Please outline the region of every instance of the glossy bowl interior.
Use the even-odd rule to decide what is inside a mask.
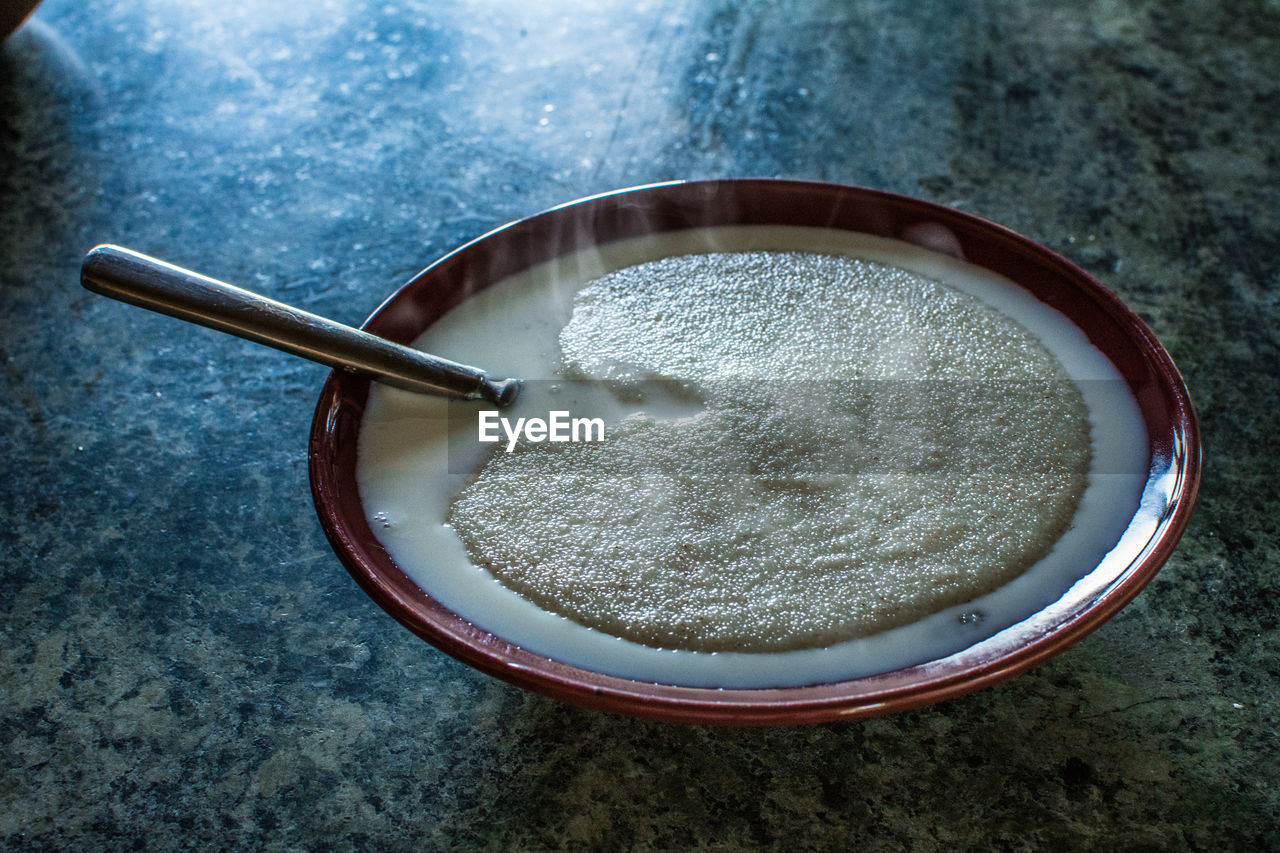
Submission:
[[[642,683],[578,668],[536,655],[466,621],[424,593],[383,549],[367,521],[356,481],[357,439],[369,390],[369,380],[335,370],[321,393],[310,438],[310,468],[313,492],[321,522],[337,554],[361,586],[398,621],[447,653],[487,673],[556,698],[599,709],[677,721],[748,725],[804,723],[881,714],[947,699],[1017,674],[1068,648],[1127,604],[1165,563],[1188,520],[1199,480],[1200,449],[1197,423],[1183,380],[1150,329],[1095,278],[1055,253],[1007,229],[962,212],[902,196],[842,185],[774,180],[729,180],[665,184],[619,191],[567,204],[496,230],[451,253],[419,274],[380,307],[363,328],[392,340],[408,344],[439,317],[472,294],[508,276],[558,256],[621,239],[655,233],[722,225],[795,225],[840,229],[903,240],[956,255],[1014,281],[1072,320],[1120,371],[1137,401],[1147,429],[1150,463],[1142,501],[1124,536],[1140,544],[1129,564],[1082,567],[1083,579],[1055,603],[990,638],[946,658],[874,676],[799,687],[763,689],[709,689]]]

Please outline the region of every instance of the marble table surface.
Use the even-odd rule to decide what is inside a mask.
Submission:
[[[1105,3],[668,0],[502,2],[319,0],[313,3],[48,0],[0,49],[0,499],[0,849],[375,849],[1275,849],[1280,843],[1277,677],[1280,673],[1280,180],[1280,6],[1263,0]],[[1025,675],[941,705],[862,722],[746,730],[656,723],[580,710],[485,677],[411,636],[358,589],[325,542],[307,488],[306,435],[325,368],[92,295],[78,286],[79,259],[95,242],[119,242],[355,324],[427,262],[499,224],[587,194],[663,179],[776,175],[865,185],[927,198],[995,220],[1062,252],[1100,277],[1149,322],[1183,370],[1203,423],[1206,465],[1198,511],[1174,557],[1132,605],[1078,646]]]

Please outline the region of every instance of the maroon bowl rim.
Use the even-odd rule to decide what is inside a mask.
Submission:
[[[1198,422],[1183,377],[1146,323],[1091,274],[1049,249],[1009,229],[963,211],[880,190],[823,182],[749,178],[665,183],[623,189],[574,201],[502,226],[458,248],[419,273],[384,302],[362,326],[368,331],[407,344],[433,321],[479,289],[537,263],[584,247],[640,234],[728,224],[815,225],[901,239],[905,230],[923,223],[942,224],[955,235],[966,260],[1009,278],[1070,318],[1119,369],[1138,402],[1147,427],[1151,459],[1147,488],[1174,477],[1162,494],[1164,505],[1135,515],[1150,535],[1139,555],[1126,566],[1095,579],[1089,596],[1062,611],[1043,610],[992,638],[946,658],[869,677],[797,687],[758,689],[712,689],[653,684],[602,674],[539,656],[467,622],[422,591],[391,559],[368,525],[355,481],[355,444],[369,388],[368,379],[336,369],[320,393],[310,437],[309,464],[313,496],[321,524],[340,560],[363,589],[401,624],[443,651],[480,670],[527,689],[590,708],[670,721],[739,725],[797,724],[866,717],[943,701],[1022,673],[1075,644],[1130,602],[1167,561],[1188,522],[1200,481],[1201,452]]]

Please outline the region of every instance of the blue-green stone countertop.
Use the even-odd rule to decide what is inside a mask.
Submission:
[[[0,327],[3,550],[0,589],[0,849],[673,849],[1274,849],[1280,845],[1280,625],[1280,222],[1280,8],[1273,2],[757,2],[674,0],[598,2],[251,2],[50,0],[0,48]],[[305,439],[325,368],[89,294],[78,285],[79,259],[95,242],[118,242],[355,324],[427,262],[499,224],[587,194],[663,179],[775,175],[873,186],[942,202],[1002,223],[1064,253],[1103,279],[1152,325],[1184,373],[1203,422],[1207,463],[1196,515],[1173,558],[1134,603],[1081,644],[1028,674],[941,705],[862,722],[751,731],[662,724],[580,710],[485,677],[413,637],[360,591],[328,547],[310,502]]]

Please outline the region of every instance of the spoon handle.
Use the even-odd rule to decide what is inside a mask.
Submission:
[[[254,341],[331,366],[369,374],[389,384],[414,391],[463,399],[484,399],[502,407],[512,402],[519,390],[518,379],[494,380],[482,370],[437,357],[127,249],[103,244],[90,251],[82,264],[81,284],[93,292]]]

